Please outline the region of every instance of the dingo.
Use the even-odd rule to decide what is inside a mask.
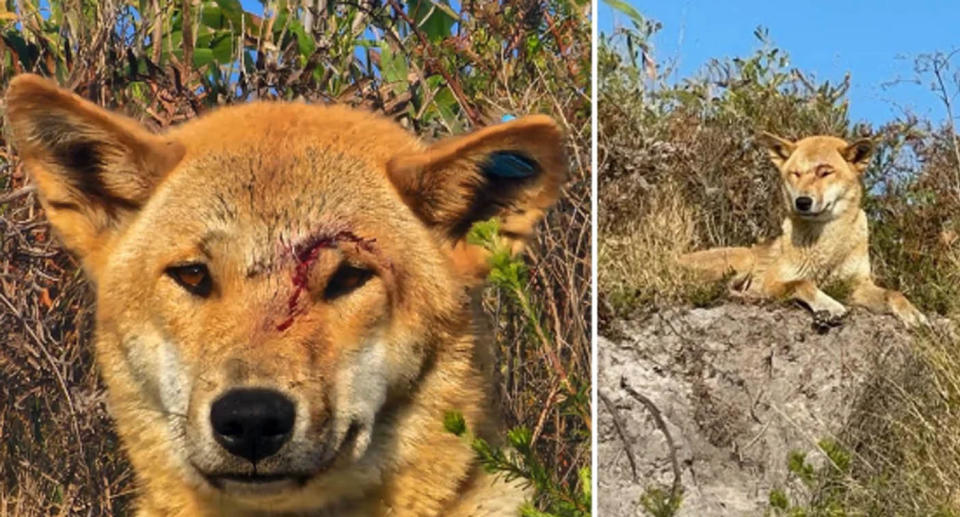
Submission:
[[[499,216],[503,238],[518,253],[557,196],[568,169],[557,124],[545,116],[531,116],[426,146],[390,120],[349,108],[283,103],[254,103],[221,109],[158,136],[36,76],[22,75],[11,82],[5,99],[13,140],[39,190],[43,209],[67,247],[78,256],[97,293],[96,355],[108,388],[111,411],[141,487],[136,504],[139,516],[347,515],[356,516],[487,516],[515,514],[527,494],[523,486],[483,473],[468,442],[443,430],[444,412],[460,410],[473,433],[490,438],[498,433],[489,351],[478,343],[477,288],[488,271],[487,253],[464,239],[473,222]]]
[[[909,326],[925,322],[925,318],[901,293],[876,286],[872,277],[868,249],[868,227],[865,213],[860,206],[863,190],[860,176],[867,166],[874,146],[868,139],[849,144],[838,137],[815,136],[792,142],[764,132],[770,157],[780,171],[782,191],[789,213],[782,226],[783,234],[773,241],[751,247],[719,248],[684,255],[680,260],[683,265],[702,272],[710,279],[716,280],[732,273],[734,285],[750,296],[797,299],[813,310],[817,327],[835,326],[846,313],[846,307],[819,289],[817,285],[836,280],[848,283],[852,289],[849,302],[876,312],[893,313]]]

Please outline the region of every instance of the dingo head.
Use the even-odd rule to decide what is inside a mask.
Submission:
[[[348,108],[265,102],[223,108],[160,136],[34,76],[20,76],[7,89],[7,112],[15,145],[37,185],[46,214],[66,245],[79,257],[97,292],[97,353],[127,449],[157,448],[152,461],[168,464],[196,487],[259,508],[302,508],[297,495],[331,471],[345,471],[362,460],[386,469],[370,457],[403,444],[379,439],[439,357],[469,353],[472,327],[467,290],[489,272],[485,252],[465,241],[473,222],[498,216],[503,238],[519,252],[558,193],[567,170],[560,131],[549,117],[531,116],[425,146],[392,121]]]
[[[858,210],[862,192],[860,177],[868,165],[873,149],[873,142],[867,139],[858,140],[851,144],[839,138],[827,136],[811,136],[794,143],[769,133],[763,133],[763,139],[768,149],[770,157],[781,173],[783,195],[792,216],[797,219],[823,222],[831,220],[853,208]]]

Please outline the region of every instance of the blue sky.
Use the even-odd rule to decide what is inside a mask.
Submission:
[[[644,16],[661,22],[663,27],[653,40],[657,62],[671,62],[676,66],[675,80],[693,75],[712,58],[747,56],[760,46],[753,33],[758,24],[768,28],[773,44],[789,53],[792,66],[832,82],[841,80],[848,70],[853,77],[849,96],[852,122],[865,121],[880,125],[907,110],[936,121],[945,120],[945,111],[929,87],[929,77],[922,83],[883,87],[883,83],[914,77],[913,56],[938,50],[946,52],[960,48],[960,2],[953,0],[872,1],[852,0],[793,2],[776,2],[756,0],[669,0],[665,1],[630,1]],[[629,18],[600,1],[598,15],[599,30],[609,35],[615,25],[629,25]],[[952,62],[960,70],[959,55]]]

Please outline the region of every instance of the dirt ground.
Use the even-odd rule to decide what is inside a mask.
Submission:
[[[612,325],[609,338],[599,338],[599,392],[619,413],[625,438],[636,457],[637,479],[633,474],[624,445],[605,401],[598,401],[599,427],[598,445],[600,514],[612,516],[642,516],[640,499],[649,488],[669,490],[675,479],[674,459],[684,497],[677,516],[763,515],[771,488],[780,486],[788,479],[787,456],[793,450],[805,451],[813,462],[818,459],[816,442],[837,433],[846,421],[861,387],[884,361],[902,361],[909,336],[894,318],[854,310],[842,326],[820,335],[812,328],[810,315],[797,307],[732,304],[704,309],[673,309]],[[621,387],[621,379],[656,408],[643,404]],[[665,427],[673,442],[672,449],[661,427]]]

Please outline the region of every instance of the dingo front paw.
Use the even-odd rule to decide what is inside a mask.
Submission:
[[[813,327],[817,332],[822,334],[828,332],[830,328],[840,326],[846,313],[842,313],[836,314],[826,310],[814,311]]]
[[[908,310],[897,311],[895,314],[907,327],[913,328],[921,326],[929,326],[930,324],[929,320],[924,314],[911,305]]]
[[[920,326],[927,326],[930,324],[925,315],[921,312],[900,293],[896,293],[890,296],[889,305],[891,312],[909,328],[914,328]]]

